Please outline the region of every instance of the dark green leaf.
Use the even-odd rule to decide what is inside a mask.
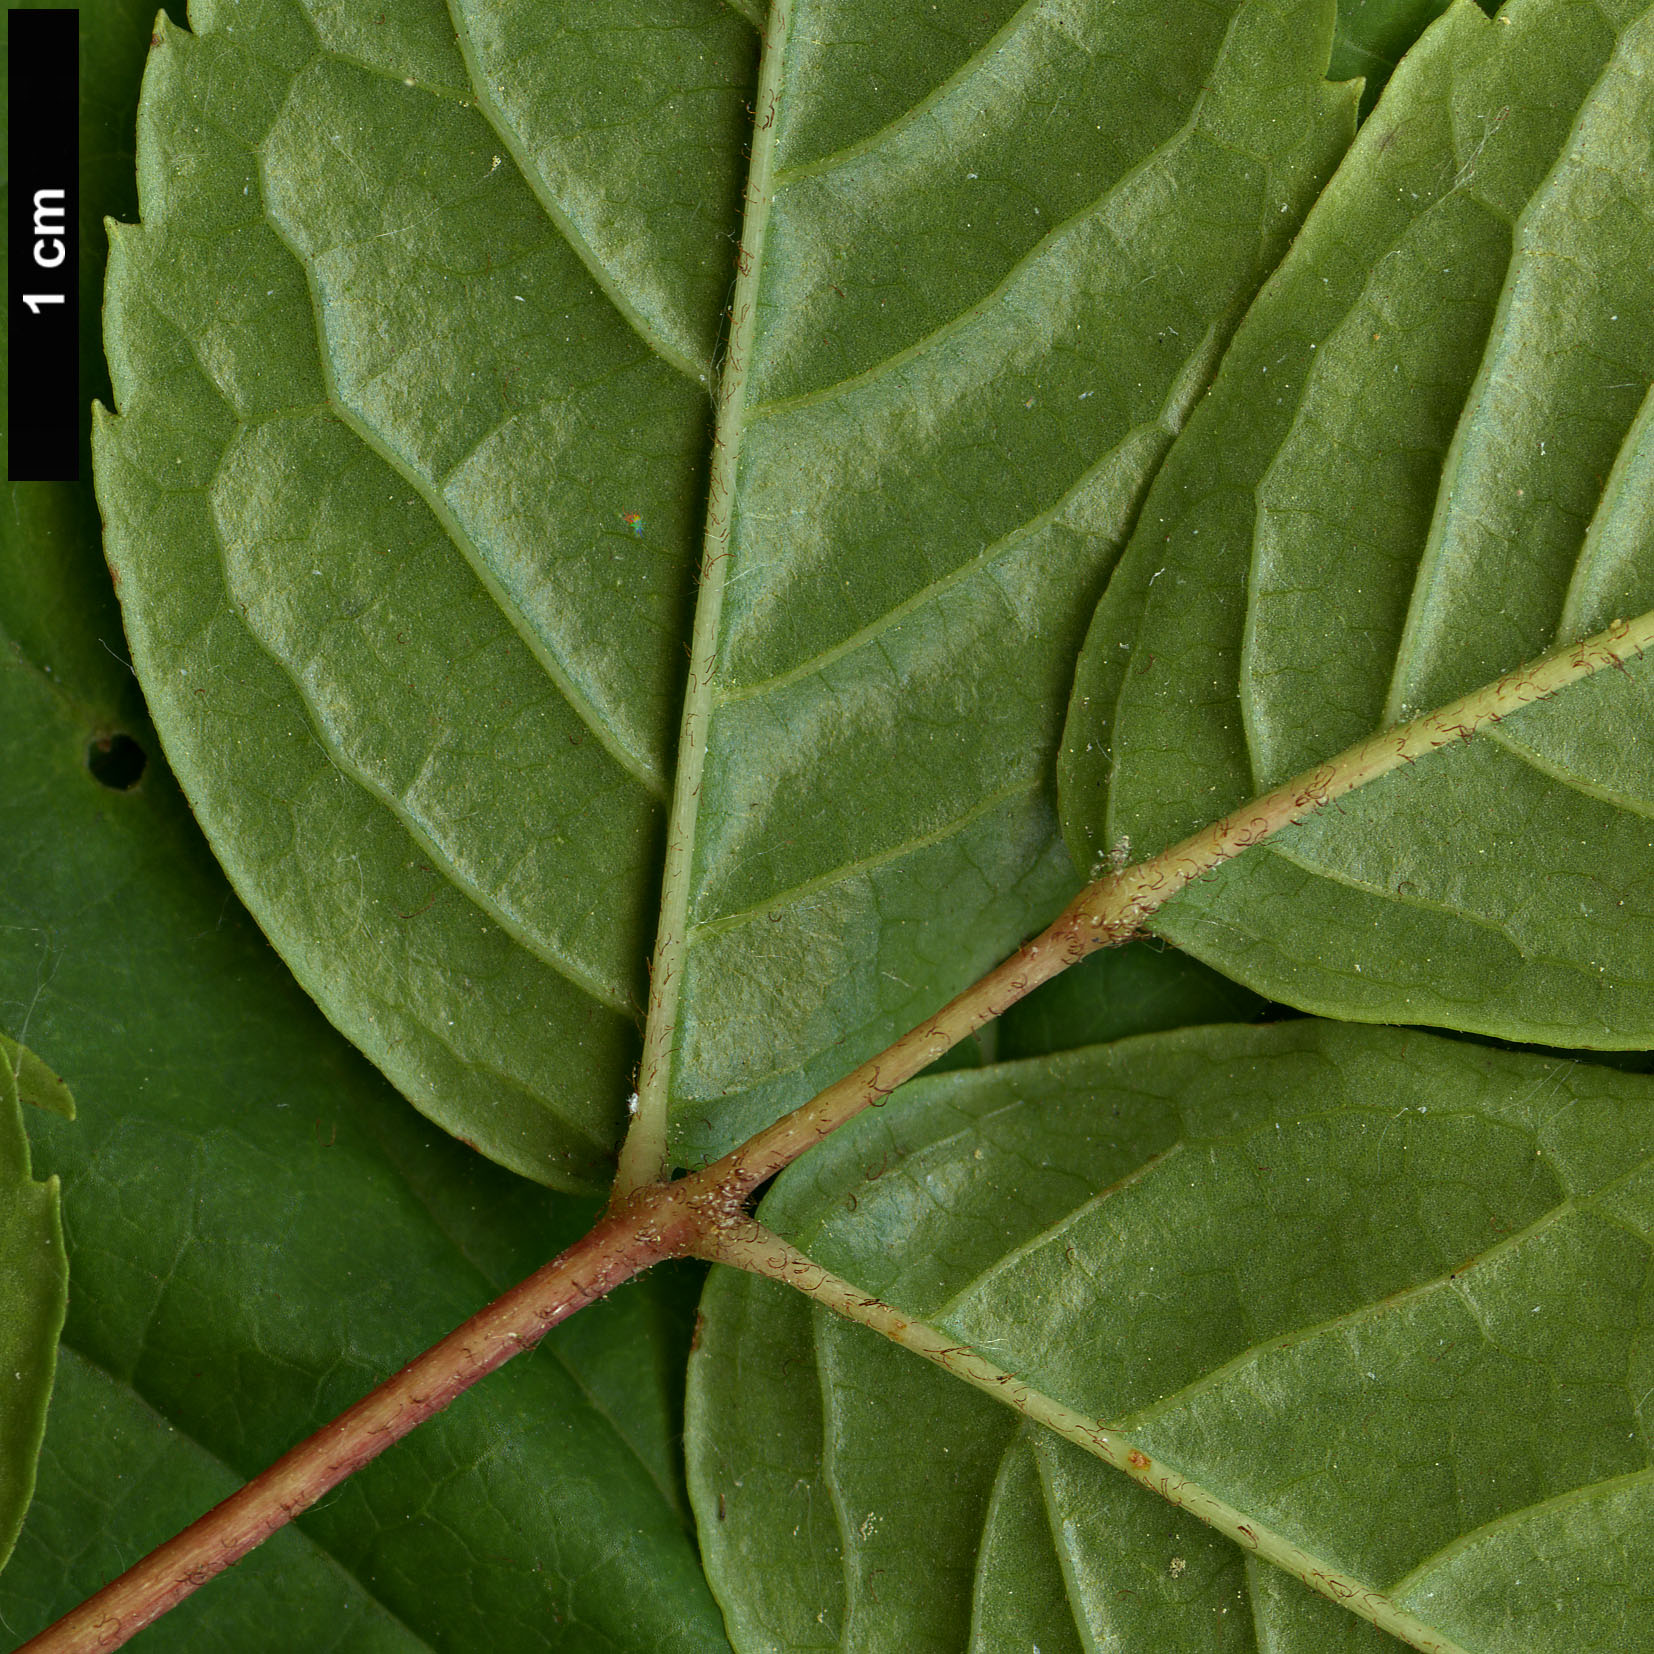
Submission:
[[[1399,60],[1422,32],[1446,7],[1446,0],[1340,0],[1328,74],[1336,82],[1358,77],[1364,79],[1360,113],[1365,119]],[[1483,9],[1494,10],[1492,2]]]
[[[1272,1010],[1268,1002],[1158,940],[1144,940],[1094,954],[1016,1003],[991,1028],[997,1029],[996,1056],[1007,1060],[1067,1050],[1140,1034],[1205,1023],[1256,1020]]]
[[[34,1179],[19,1090],[26,1084],[28,1099],[72,1118],[73,1106],[67,1090],[36,1056],[13,1041],[0,1036],[0,1567],[10,1554],[30,1500],[66,1302],[67,1271],[56,1178]]]
[[[102,788],[85,767],[87,738],[106,718],[8,646],[0,680],[12,782],[0,804],[4,865],[0,1003],[29,1009],[29,1039],[74,1085],[81,1116],[72,1128],[45,1119],[37,1157],[61,1177],[76,1287],[65,1335],[70,1380],[55,1405],[37,1501],[0,1594],[0,1609],[13,1629],[36,1627],[290,1445],[587,1227],[595,1212],[487,1165],[424,1124],[319,1020],[217,876],[158,755],[132,792]],[[155,1647],[291,1650],[309,1622],[360,1647],[484,1646],[632,1650],[717,1648],[722,1643],[677,1495],[675,1398],[685,1339],[680,1288],[663,1277],[617,1299],[459,1403],[305,1519],[301,1532],[243,1565],[224,1593],[205,1592],[149,1634]]]

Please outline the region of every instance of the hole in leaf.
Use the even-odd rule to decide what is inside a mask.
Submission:
[[[115,790],[128,791],[139,782],[147,766],[147,754],[139,742],[123,733],[97,737],[90,743],[87,752],[87,765],[94,779],[104,786]]]

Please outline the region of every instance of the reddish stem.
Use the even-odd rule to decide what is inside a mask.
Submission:
[[[209,1513],[19,1650],[17,1654],[67,1654],[116,1648],[512,1356],[532,1347],[558,1322],[655,1262],[693,1252],[716,1259],[726,1238],[746,1226],[746,1202],[760,1184],[865,1108],[876,1105],[962,1038],[1092,950],[1124,942],[1169,898],[1242,852],[1389,772],[1459,741],[1568,685],[1654,647],[1653,611],[1541,659],[1441,709],[1361,742],[1158,855],[1089,886],[1041,935],[886,1050],[705,1169],[675,1182],[646,1185],[621,1199],[586,1238],[485,1309]]]
[[[71,1654],[119,1647],[417,1426],[440,1411],[478,1380],[537,1343],[559,1322],[655,1262],[687,1251],[701,1225],[692,1213],[685,1183],[654,1190],[609,1216],[580,1241],[448,1335],[276,1463],[28,1643],[18,1654]]]

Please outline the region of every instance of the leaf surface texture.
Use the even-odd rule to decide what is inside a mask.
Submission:
[[[1350,139],[1354,93],[1324,80],[1334,15],[1328,0],[777,7],[765,25],[767,94],[740,159],[760,37],[739,11],[704,0],[589,6],[388,4],[382,17],[296,0],[201,5],[153,49],[139,124],[140,225],[114,232],[106,329],[118,414],[97,423],[98,482],[136,666],[182,786],[242,897],[327,1014],[433,1119],[512,1168],[566,1187],[600,1181],[623,1117],[654,930],[662,1062],[650,1062],[644,1104],[671,1118],[676,1158],[696,1160],[741,1138],[962,987],[1074,891],[1049,777],[1078,643],[1154,469],[1211,375],[1226,337]],[[704,509],[718,545],[695,586]],[[686,848],[659,884],[668,833]],[[735,333],[718,343],[734,279]]]
[[[1138,854],[1154,851],[1377,729],[1445,703],[1547,651],[1654,607],[1654,555],[1646,488],[1654,231],[1649,162],[1654,22],[1641,5],[1602,9],[1555,0],[1518,0],[1491,22],[1466,2],[1446,13],[1408,58],[1239,333],[1209,398],[1160,473],[1083,653],[1062,764],[1066,823],[1077,856],[1127,836]],[[1164,935],[1270,997],[1343,1018],[1420,1022],[1569,1046],[1646,1047],[1654,1030],[1648,966],[1654,850],[1646,666],[1636,661],[1357,793],[1197,886],[1154,921]]]
[[[636,1031],[698,519],[716,297],[709,264],[733,211],[732,158],[708,171],[709,150],[735,152],[753,48],[751,26],[728,9],[687,0],[647,27],[614,8],[606,26],[579,26],[587,7],[461,10],[458,41],[441,4],[388,6],[380,18],[322,4],[198,7],[193,35],[167,26],[151,55],[137,141],[142,227],[115,232],[108,290],[107,343],[121,417],[99,426],[99,484],[135,657],[174,764],[226,867],[295,971],[333,1017],[428,1112],[505,1163],[557,1184],[591,1183],[612,1151]]]
[[[1082,1412],[1333,1567],[1390,1594],[1454,1647],[1485,1654],[1652,1648],[1646,1581],[1654,1537],[1654,1470],[1646,1428],[1653,1138],[1650,1079],[1548,1057],[1305,1020],[1257,1029],[1193,1029],[913,1084],[899,1109],[861,1118],[783,1176],[760,1214],[824,1265]],[[738,1648],[888,1647],[1295,1651],[1397,1645],[1090,1456],[894,1346],[770,1281],[724,1269],[709,1284],[690,1390],[690,1475],[710,1571]]]
[[[754,177],[766,183],[742,230],[751,275],[736,291],[737,334],[750,292],[752,339],[733,363],[717,437],[734,454],[730,490],[712,495],[718,630],[704,681],[704,750],[695,789],[682,933],[666,929],[656,963],[683,973],[670,1083],[676,1159],[692,1163],[722,1151],[879,1049],[1046,922],[1077,885],[1054,825],[1051,763],[1079,636],[1156,466],[1208,379],[1230,329],[1348,140],[1354,97],[1324,80],[1333,15],[1324,5],[1241,3],[1170,11],[1161,4],[1026,5],[993,12],[896,78],[869,76],[865,42],[966,20],[966,7],[794,5],[771,12],[766,87],[756,118]]]

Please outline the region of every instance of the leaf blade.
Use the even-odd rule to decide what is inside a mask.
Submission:
[[[250,43],[229,10],[205,9],[196,36],[162,27],[139,125],[143,227],[115,235],[108,324],[120,417],[97,421],[97,461],[134,652],[172,756],[221,856],[287,958],[333,1016],[437,1120],[516,1169],[566,1187],[591,1187],[611,1156],[635,1034],[665,767],[671,745],[705,393],[645,345],[529,187],[612,252],[628,221],[596,225],[589,212],[639,158],[592,157],[581,206],[542,118],[574,78],[597,86],[618,51],[694,69],[697,88],[665,117],[631,124],[655,146],[732,136],[752,43],[741,18],[678,7],[684,27],[569,34],[503,125],[531,173],[527,184],[482,116],[441,6],[411,5],[371,28],[322,8],[277,7]],[[699,270],[662,326],[705,347],[708,264],[688,243],[724,210],[711,196],[630,259]],[[449,395],[426,407],[416,391],[426,378]],[[485,64],[499,44],[466,38]]]
[[[1636,96],[1648,25],[1636,7],[1613,20],[1578,20],[1565,6],[1518,5],[1490,25],[1471,6],[1454,7],[1421,41],[1239,336],[1211,398],[1147,506],[1143,531],[1095,618],[1072,710],[1064,766],[1065,817],[1076,854],[1128,832],[1153,848],[1190,816],[1233,804],[1360,732],[1384,726],[1398,706],[1395,662],[1415,636],[1457,639],[1461,685],[1494,659],[1508,669],[1549,604],[1533,655],[1548,646],[1585,525],[1576,498],[1602,486],[1569,437],[1564,496],[1535,486],[1525,469],[1495,506],[1487,451],[1531,437],[1533,464],[1551,465],[1545,428],[1571,428],[1567,399],[1536,394],[1514,422],[1496,412],[1527,393],[1511,374],[1544,307],[1563,331],[1614,334],[1583,288],[1572,305],[1528,300],[1568,221],[1582,267],[1600,273],[1600,298],[1636,283],[1635,231],[1617,218],[1587,225],[1569,203],[1597,167],[1618,160],[1624,100]],[[1444,752],[1344,804],[1339,819],[1312,820],[1181,898],[1156,923],[1163,933],[1249,984],[1308,1010],[1378,1020],[1424,1021],[1564,1045],[1635,1046],[1646,1042],[1646,1008],[1636,941],[1636,743],[1616,757],[1607,805],[1519,755],[1535,745],[1515,729],[1495,731],[1481,751]],[[1578,436],[1637,425],[1633,388]],[[1404,687],[1440,687],[1451,675],[1438,640],[1434,666],[1400,669]],[[1458,583],[1451,625],[1429,593],[1439,565]],[[1584,691],[1572,711],[1594,727],[1604,696]],[[1136,638],[1136,667],[1104,659],[1114,641]],[[1531,546],[1471,523],[1525,523]],[[1581,840],[1613,847],[1608,861],[1580,856]],[[1428,480],[1432,462],[1446,466],[1441,492]]]
[[[813,1175],[789,1170],[764,1216],[798,1237],[822,1264],[934,1326],[940,1343],[975,1350],[1159,1463],[1173,1497],[1227,1500],[1237,1534],[1275,1531],[1297,1566],[1339,1572],[1416,1615],[1414,1635],[1479,1652],[1573,1648],[1598,1626],[1636,1624],[1647,1530],[1632,1505],[1648,1474],[1617,1352],[1634,1348],[1646,1270],[1647,1081],[1569,1061],[1510,1054],[1403,1033],[1298,1022],[1261,1030],[1205,1029],[915,1084],[903,1117],[861,1118],[827,1146]],[[742,1321],[715,1319],[691,1370],[691,1477],[715,1589],[742,1603],[740,1563],[764,1566],[749,1512],[740,1531],[708,1520],[715,1495],[776,1507],[775,1490],[734,1493],[748,1462],[721,1373],[776,1312],[774,1284],[713,1282],[750,1301]],[[908,1429],[919,1413],[897,1406],[862,1433],[862,1459],[901,1464],[911,1509],[892,1500],[886,1566],[933,1527],[944,1550],[977,1545],[921,1489],[946,1483],[961,1434],[995,1430],[960,1398],[934,1429]],[[945,1408],[942,1374],[901,1375],[899,1353],[814,1310],[866,1367],[837,1406],[845,1416],[920,1384]],[[1594,1570],[1589,1588],[1508,1593],[1535,1548],[1573,1569],[1613,1509],[1619,1571]],[[1150,1502],[1103,1597],[1116,1602],[1160,1542]],[[1143,1646],[1212,1646],[1169,1614],[1142,1626]],[[865,1623],[892,1626],[889,1575],[856,1598]],[[767,1382],[779,1391],[808,1381],[807,1355],[795,1342]],[[1263,1605],[1256,1612],[1289,1636],[1304,1616]],[[1223,1591],[1246,1590],[1237,1551]],[[898,1584],[923,1596],[923,1576],[911,1567]]]
[[[741,448],[711,558],[722,593],[716,652],[702,651],[692,682],[711,685],[704,764],[680,774],[680,794],[694,799],[690,891],[669,974],[683,998],[670,1020],[673,1157],[696,1164],[724,1151],[928,1013],[1053,914],[1076,884],[1052,831],[1045,766],[1076,632],[1166,444],[1201,390],[1233,317],[1348,136],[1352,96],[1323,81],[1331,12],[1241,5],[1167,22],[1156,8],[986,14],[923,76],[862,91],[855,16],[792,6],[772,19],[768,47],[778,102],[760,101],[760,134],[772,133],[773,172],[760,190],[765,244],[751,248],[751,347],[739,357],[744,402],[720,425],[721,457]],[[1160,266],[1152,249],[1193,218],[1204,230]],[[1149,81],[1132,69],[1151,36],[1164,73]],[[1081,89],[1046,111],[1031,89],[1054,83]]]

